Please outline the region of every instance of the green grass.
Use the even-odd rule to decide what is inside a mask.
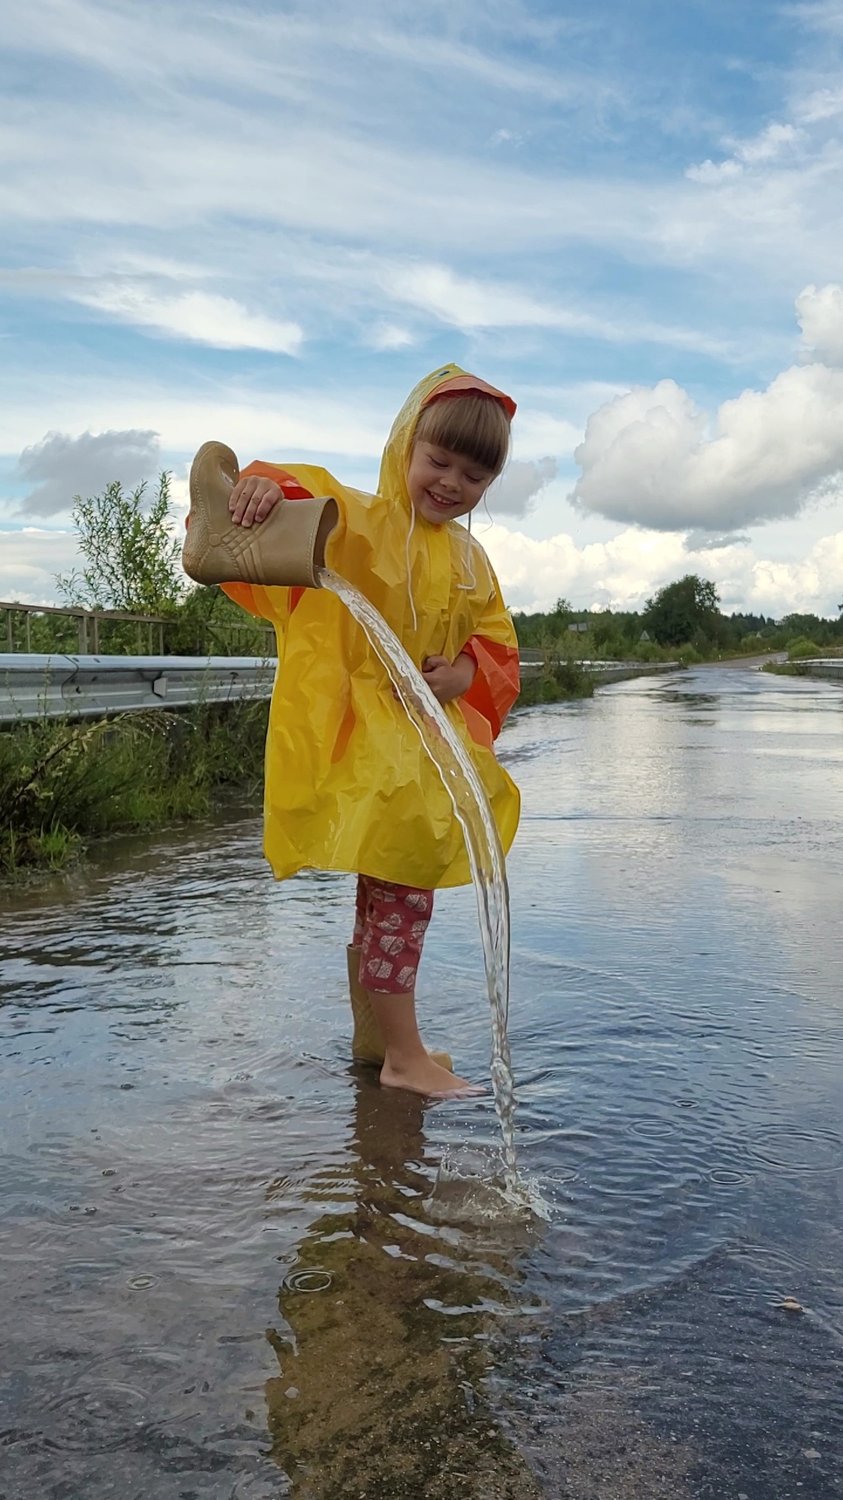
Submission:
[[[59,869],[83,852],[92,840],[111,833],[149,828],[204,815],[229,788],[258,798],[262,781],[268,703],[244,700],[221,708],[205,706],[184,715],[156,712],[127,714],[106,722],[84,723],[50,720],[22,723],[0,733],[0,802],[4,813],[0,836],[0,878],[13,879],[29,869]]]

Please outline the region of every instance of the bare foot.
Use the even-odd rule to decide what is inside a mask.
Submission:
[[[417,1094],[433,1097],[446,1097],[452,1095],[469,1096],[483,1094],[484,1090],[457,1076],[440,1065],[429,1055],[422,1055],[405,1064],[397,1065],[390,1061],[385,1061],[380,1074],[380,1084],[385,1087],[401,1088]]]

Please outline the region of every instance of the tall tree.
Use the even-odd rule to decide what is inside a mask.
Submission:
[[[688,643],[699,633],[711,639],[716,637],[720,621],[719,598],[714,582],[702,579],[697,575],[686,575],[681,579],[664,587],[646,603],[643,620],[646,629],[660,645],[677,646]]]
[[[102,495],[86,498],[75,496],[73,513],[83,565],[81,569],[57,578],[57,586],[68,603],[94,608],[117,609],[146,614],[168,613],[184,596],[187,584],[180,566],[181,544],[175,531],[170,506],[170,475],[162,472],[152,502],[145,502],[146,484],[140,484],[132,493],[124,493],[119,480],[108,485]]]

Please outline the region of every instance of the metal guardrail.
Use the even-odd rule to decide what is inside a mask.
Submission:
[[[805,675],[817,678],[843,683],[843,658],[822,658],[797,660],[791,663],[799,675]]]
[[[186,657],[10,654],[0,654],[0,724],[44,718],[106,718],[117,713],[154,708],[180,709],[199,704],[222,703],[240,698],[270,698],[277,662],[273,659],[225,657]]]
[[[244,698],[267,699],[271,696],[277,665],[276,658],[212,656],[206,657],[81,655],[0,653],[0,724],[43,718],[105,718],[118,713],[158,708],[180,709],[203,703],[221,703]],[[600,681],[608,683],[633,676],[677,669],[677,663],[587,662],[581,664]],[[540,675],[545,663],[538,652],[532,660],[521,658],[522,679]]]

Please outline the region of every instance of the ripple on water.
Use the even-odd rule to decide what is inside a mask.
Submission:
[[[791,1174],[836,1172],[843,1168],[843,1138],[832,1130],[816,1128],[809,1132],[782,1125],[769,1127],[754,1140],[747,1143],[746,1149],[751,1156],[778,1171]]]
[[[304,1268],[288,1273],[283,1279],[282,1284],[285,1290],[296,1293],[316,1293],[326,1291],[331,1287],[333,1280],[331,1273],[321,1268]]]
[[[114,1452],[132,1441],[137,1435],[138,1427],[144,1425],[150,1409],[149,1392],[123,1381],[88,1375],[84,1383],[47,1402],[46,1410],[50,1415],[50,1429],[46,1441],[48,1446],[59,1450],[94,1454]]]

